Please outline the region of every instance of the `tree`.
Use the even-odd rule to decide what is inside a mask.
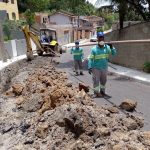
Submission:
[[[12,26],[12,22],[10,20],[6,19],[2,25],[3,26],[3,30],[5,37],[4,35],[5,39],[6,40],[11,40],[11,30],[13,27]]]
[[[35,20],[35,18],[34,20],[35,14],[34,13],[30,11],[30,9],[29,9],[27,10],[26,10],[25,14],[26,18],[26,21],[30,28],[33,23],[34,25]]]
[[[74,14],[79,15],[91,15],[95,13],[95,7],[87,1],[85,0],[50,0],[50,2],[48,8],[50,11],[55,10],[62,10],[67,11]]]
[[[41,11],[46,10],[50,1],[51,0],[18,0],[18,7],[20,12],[24,12],[28,9],[32,10],[30,11],[33,12],[37,12]]]
[[[120,13],[119,14],[120,27],[123,28],[123,22],[128,14],[132,12],[133,12],[140,15],[143,19],[145,21],[149,21],[150,19],[150,0],[108,0],[112,3],[112,5],[118,6],[117,7],[118,9],[116,10]],[[99,4],[102,0],[98,0],[97,0],[97,4],[99,1]],[[128,11],[131,10],[128,8],[131,8],[132,11]],[[103,0],[104,1],[109,1],[107,0]],[[136,16],[138,16],[140,18],[137,14]]]

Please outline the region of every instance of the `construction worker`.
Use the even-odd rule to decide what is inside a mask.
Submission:
[[[41,37],[41,42],[44,43],[49,43],[49,41],[46,33],[44,32],[42,36]]]
[[[74,60],[74,66],[75,72],[76,74],[74,75],[78,76],[79,74],[78,69],[80,71],[80,75],[83,75],[83,68],[82,64],[83,54],[83,49],[79,47],[79,41],[76,41],[75,43],[75,47],[71,49],[71,54],[73,54]]]
[[[93,84],[94,96],[97,97],[103,97],[108,96],[105,92],[105,87],[107,79],[108,62],[108,58],[110,54],[113,55],[117,54],[116,53],[116,49],[111,45],[113,44],[105,44],[104,39],[104,33],[102,32],[98,32],[97,34],[97,38],[98,44],[91,49],[91,53],[89,57],[88,64],[89,75],[90,74],[92,74],[93,78]]]

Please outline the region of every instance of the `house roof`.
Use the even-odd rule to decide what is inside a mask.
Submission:
[[[94,15],[90,15],[92,16],[87,16],[87,18],[101,18],[101,17]]]
[[[71,17],[75,17],[75,15],[69,12],[68,12],[61,10],[56,12],[55,12],[49,15],[50,16],[52,16],[56,14],[60,14]]]
[[[48,16],[48,13],[44,12],[35,12],[35,15],[46,16]]]
[[[94,19],[92,20],[97,19],[101,20],[102,18],[103,17],[99,17],[97,16],[94,15],[90,16],[86,16],[87,19]]]

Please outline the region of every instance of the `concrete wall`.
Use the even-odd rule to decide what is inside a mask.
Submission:
[[[116,56],[113,58],[111,58],[111,61],[114,63],[132,68],[141,69],[143,68],[143,65],[144,63],[149,61],[150,63],[150,43],[132,43],[129,44],[114,44],[118,52],[117,56]],[[135,40],[146,39],[150,39],[150,23],[141,23],[139,24],[133,25],[129,27],[127,27],[121,30],[117,30],[110,33],[107,33],[105,37],[105,41],[126,40]]]
[[[57,25],[62,25],[71,24],[70,17],[69,16],[65,16],[61,14],[56,14],[54,15],[53,15],[49,17],[51,23],[52,22],[56,22]]]
[[[16,40],[16,46],[17,56],[23,55],[26,54],[27,49],[26,44],[26,43],[25,39],[21,39],[23,40]]]
[[[12,40],[4,43],[6,51],[6,55],[7,54],[9,59],[10,59],[14,57],[20,56],[21,55],[25,55],[27,50],[26,44],[26,40],[24,39],[20,39],[22,40]],[[33,51],[34,49],[35,51],[36,47],[35,44],[31,41]]]
[[[12,48],[11,41],[7,41],[9,42],[5,42],[4,44],[6,51],[6,55],[9,57],[7,58],[12,58],[13,57],[13,53]]]
[[[18,30],[12,30],[11,33],[11,38],[14,39],[24,39],[25,37],[24,38],[24,33],[22,31]]]

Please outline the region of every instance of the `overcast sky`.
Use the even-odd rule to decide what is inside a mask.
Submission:
[[[103,1],[100,5],[101,6],[109,5],[110,4],[108,0],[107,2],[104,0]],[[97,0],[87,0],[94,5]],[[98,7],[100,6],[95,6]]]
[[[96,1],[97,0],[87,0],[94,5]]]

